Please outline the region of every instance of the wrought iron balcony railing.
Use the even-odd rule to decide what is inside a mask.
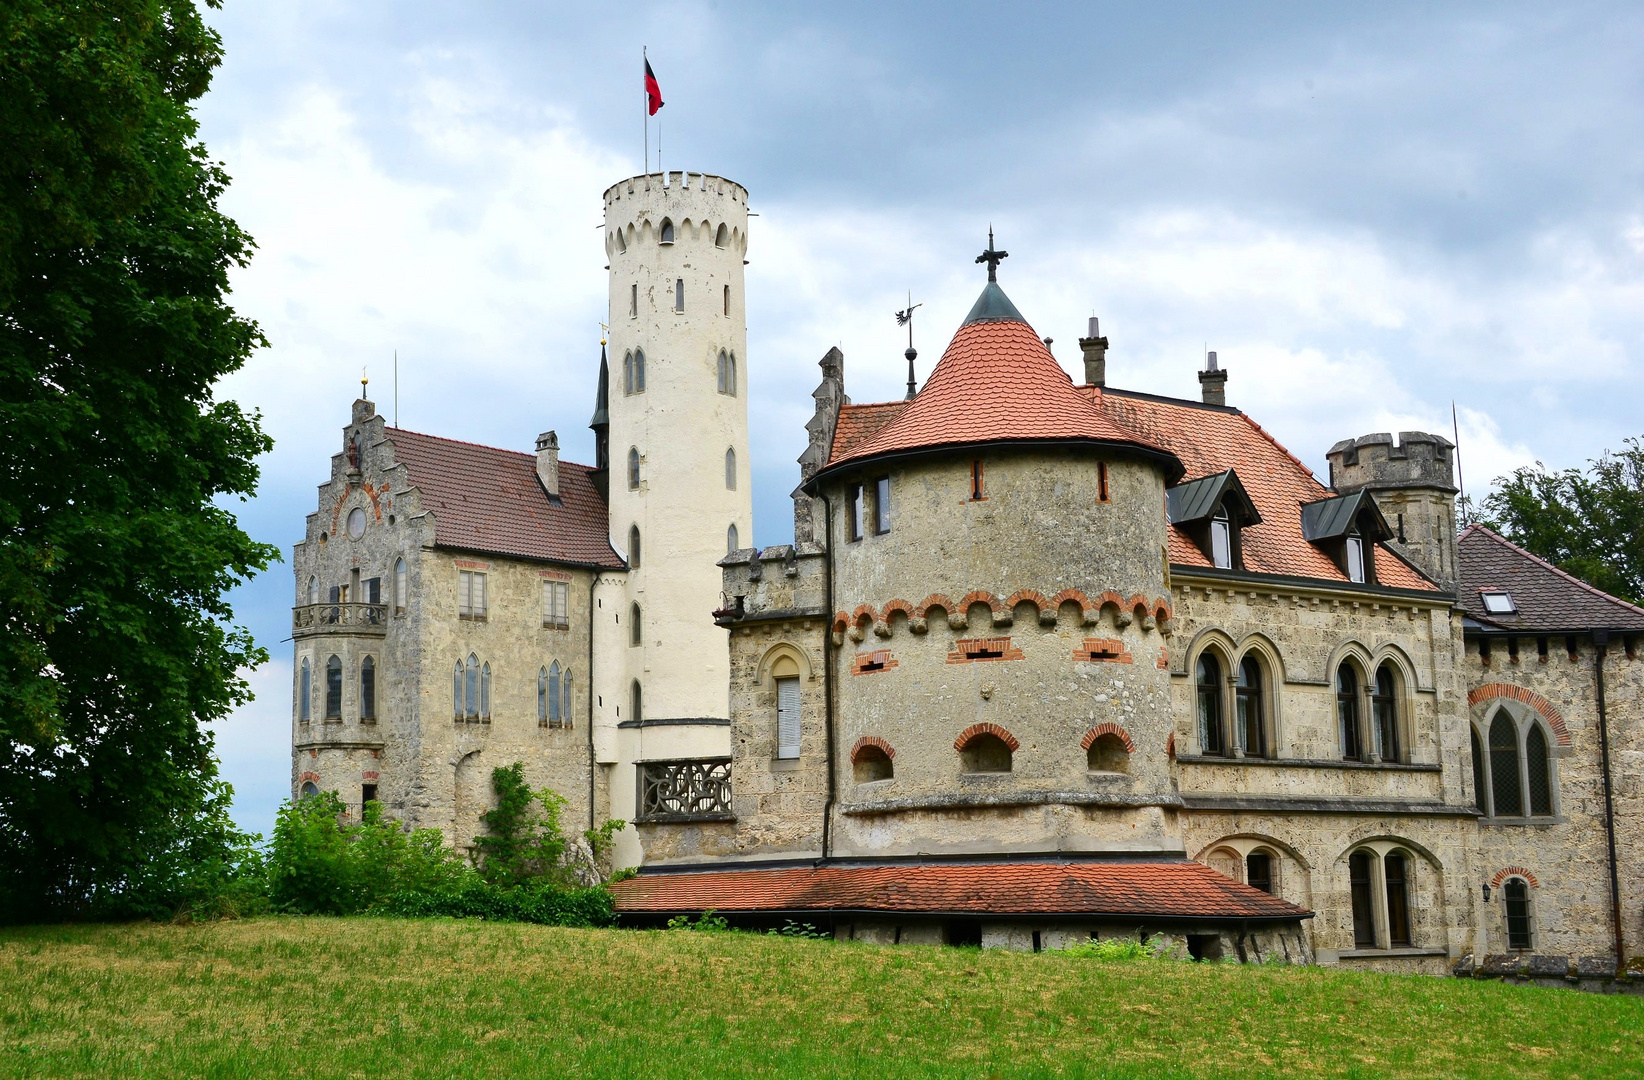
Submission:
[[[638,822],[694,822],[734,820],[731,802],[731,762],[729,758],[652,761],[641,763],[640,803],[637,818]]]
[[[304,637],[317,634],[341,634],[381,636],[385,634],[388,621],[388,605],[379,603],[341,602],[297,605],[293,609],[293,637]]]

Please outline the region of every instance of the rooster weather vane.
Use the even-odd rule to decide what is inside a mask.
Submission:
[[[909,344],[904,354],[908,362],[908,377],[906,399],[911,399],[917,394],[914,363],[918,353],[913,345],[913,333],[912,322],[915,309],[922,306],[922,302],[918,304],[911,302],[911,290],[908,295],[908,307],[896,313],[897,325],[908,327]]]

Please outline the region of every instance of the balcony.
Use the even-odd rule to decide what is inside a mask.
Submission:
[[[297,605],[293,609],[293,638],[301,638],[323,634],[332,634],[381,637],[385,635],[388,621],[388,605],[379,603],[342,602]]]
[[[731,762],[729,758],[713,758],[640,762],[640,788],[637,821],[641,823],[670,823],[735,821],[731,806]]]

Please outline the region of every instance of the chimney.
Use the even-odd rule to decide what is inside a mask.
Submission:
[[[1209,351],[1207,358],[1207,368],[1197,374],[1201,385],[1203,403],[1220,406],[1226,404],[1225,389],[1228,373],[1218,367],[1216,351]]]
[[[1105,387],[1105,355],[1109,340],[1099,335],[1099,319],[1093,315],[1089,320],[1089,336],[1078,340],[1083,354],[1085,371],[1085,383]]]
[[[540,434],[536,442],[537,459],[536,472],[549,496],[558,497],[560,493],[559,480],[558,440],[554,430]]]

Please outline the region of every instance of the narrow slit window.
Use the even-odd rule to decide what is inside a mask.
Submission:
[[[407,606],[408,578],[406,562],[402,557],[395,562],[393,580],[395,614],[403,614]]]
[[[342,662],[338,656],[334,655],[329,658],[326,667],[326,685],[325,718],[329,720],[341,719],[343,686],[343,673]]]
[[[874,524],[875,532],[879,534],[886,534],[891,530],[890,515],[890,478],[886,476],[876,479],[874,487],[875,491],[874,504]]]
[[[864,488],[858,483],[850,488],[847,510],[847,531],[848,540],[855,541],[862,539],[864,530]]]
[[[971,488],[970,501],[982,501],[985,497],[984,466],[982,460],[973,460],[971,467]]]
[[[637,317],[638,299],[638,288],[637,283],[633,283],[630,289],[630,296],[629,313],[630,317]]]
[[[491,669],[487,661],[481,668],[480,679],[480,700],[479,715],[487,720],[491,714],[490,708],[491,698]]]
[[[737,490],[737,460],[734,448],[728,448],[725,453],[725,486],[727,490]]]
[[[632,603],[630,610],[630,646],[639,646],[643,645],[642,616],[642,609],[638,603]]]
[[[633,680],[631,684],[630,701],[630,719],[637,722],[643,721],[643,695],[641,683],[637,680]]]
[[[637,447],[631,447],[628,453],[627,481],[629,490],[638,490],[641,482],[640,457]]]
[[[1391,666],[1384,663],[1378,670],[1372,697],[1372,707],[1377,754],[1383,761],[1396,762],[1402,759],[1399,739],[1396,682]]]
[[[645,356],[642,350],[636,349],[634,353],[634,363],[633,367],[634,379],[634,393],[643,393],[646,388]]]
[[[1240,744],[1246,755],[1256,757],[1266,757],[1262,673],[1260,665],[1254,657],[1247,656],[1240,663],[1235,691],[1237,734]]]
[[[730,289],[728,285],[723,286],[723,314],[728,317],[731,313],[730,306]]]
[[[549,727],[562,727],[564,719],[562,709],[561,688],[562,672],[556,660],[548,670],[546,691],[547,721]]]
[[[305,657],[301,663],[300,670],[298,696],[298,713],[300,721],[307,722],[311,721],[312,703],[312,674],[309,660]]]
[[[1533,816],[1549,816],[1553,813],[1548,745],[1540,725],[1532,725],[1526,737],[1526,769],[1529,793],[1529,813]]]
[[[735,523],[728,525],[727,534],[727,555],[734,553],[740,548],[739,537],[739,532]]]
[[[684,283],[682,278],[677,278],[675,285],[675,312],[683,312],[685,303],[685,292]]]
[[[1354,945],[1356,949],[1372,949],[1377,947],[1373,898],[1373,856],[1369,851],[1355,851],[1349,858],[1349,867],[1351,907],[1354,935]]]
[[[1524,951],[1533,948],[1533,939],[1528,886],[1523,879],[1513,878],[1506,882],[1503,890],[1505,906],[1509,949],[1516,951]]]
[[[376,681],[376,665],[373,657],[367,656],[361,661],[360,674],[360,718],[364,721],[374,721],[376,717],[375,685]]]
[[[1412,943],[1407,877],[1408,863],[1403,855],[1393,853],[1386,856],[1383,861],[1383,873],[1386,893],[1389,943],[1391,947],[1410,947]]]
[[[1344,662],[1338,669],[1336,690],[1338,721],[1339,747],[1343,760],[1360,761],[1363,757],[1360,723],[1359,686],[1356,670]]]
[[[1098,462],[1098,502],[1110,502],[1108,467],[1106,462]]]
[[[638,569],[641,565],[641,535],[637,524],[630,527],[629,540],[629,568]]]

